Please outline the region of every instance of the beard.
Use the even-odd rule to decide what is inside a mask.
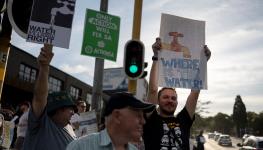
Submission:
[[[174,114],[175,110],[171,111],[166,110],[160,107],[160,112],[165,115],[168,116],[174,116]]]

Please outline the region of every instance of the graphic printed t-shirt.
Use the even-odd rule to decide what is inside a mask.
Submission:
[[[189,150],[189,145],[190,129],[192,125],[193,121],[190,117],[185,107],[176,117],[169,117],[165,118],[158,115],[157,111],[155,111],[147,118],[146,119],[146,123],[144,126],[144,132],[143,137],[145,146],[145,150]]]

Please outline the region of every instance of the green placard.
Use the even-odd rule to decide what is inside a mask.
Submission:
[[[116,61],[117,52],[118,48],[119,32],[120,22],[120,18],[117,16],[110,15],[106,13],[93,10],[89,9],[86,10],[86,15],[84,33],[82,47],[81,54],[109,60],[114,61]]]

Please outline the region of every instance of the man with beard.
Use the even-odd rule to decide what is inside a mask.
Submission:
[[[150,74],[148,101],[155,104],[159,104],[159,108],[146,116],[146,123],[144,126],[144,132],[143,137],[146,150],[190,150],[189,145],[190,129],[194,120],[194,115],[197,102],[200,90],[194,90],[192,89],[188,97],[184,108],[178,113],[175,118],[174,113],[178,104],[176,91],[172,88],[166,87],[162,88],[157,94],[158,88],[158,68],[157,64],[158,56],[157,58],[158,52],[162,47],[160,38],[156,38],[156,42],[152,46],[154,54],[153,59],[152,57],[153,62]],[[204,52],[208,60],[211,55],[211,53],[207,46],[204,46]]]

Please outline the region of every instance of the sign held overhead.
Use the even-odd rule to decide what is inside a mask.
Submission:
[[[120,22],[120,18],[117,16],[110,15],[106,13],[93,10],[89,9],[87,9],[86,13],[86,17],[84,31],[83,41],[81,54],[109,60],[114,61],[116,61],[118,47],[119,33]]]
[[[50,1],[42,0],[34,0],[31,16],[31,18],[29,24],[27,37],[27,41],[31,42],[40,43],[44,43],[53,45],[59,47],[65,48],[69,48],[70,38],[73,18],[75,6],[75,0],[68,0],[64,1],[58,0],[54,1],[54,0]]]

